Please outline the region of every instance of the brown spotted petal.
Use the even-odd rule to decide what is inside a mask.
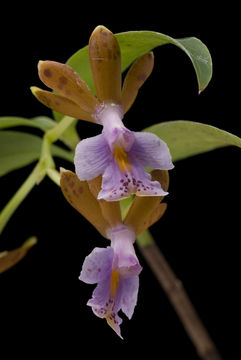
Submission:
[[[166,209],[166,204],[160,204],[164,196],[148,196],[142,197],[136,196],[124,220],[124,224],[128,226],[132,227],[137,236],[157,221],[164,213]],[[169,176],[167,171],[163,170],[155,170],[151,172],[153,180],[159,181],[163,189],[166,191],[168,190],[169,182]]]
[[[33,94],[41,103],[50,108],[62,114],[70,116],[74,118],[92,122],[94,122],[94,120],[92,116],[88,113],[83,110],[75,103],[69,99],[63,96],[47,91],[41,89],[37,87],[31,87],[31,90]]]
[[[134,102],[140,88],[144,83],[151,73],[153,69],[154,63],[154,56],[152,52],[148,52],[139,58],[133,63],[126,76],[124,80],[121,97],[121,102],[124,109],[124,114],[128,111]]]
[[[37,240],[35,237],[31,237],[20,247],[10,251],[5,251],[0,253],[0,273],[2,273],[12,267],[20,261],[27,253],[31,248],[32,246],[36,244]]]
[[[121,57],[120,48],[116,38],[113,33],[103,26],[97,26],[91,35],[89,42],[89,58],[97,96],[100,101],[108,103],[109,102],[113,103],[120,104],[121,98]]]
[[[168,191],[170,179],[169,178],[169,172],[166,170],[160,170],[156,169],[158,170],[152,170],[151,172],[152,180],[154,181],[158,181],[161,185],[162,189],[167,192]],[[161,196],[160,199],[161,202],[165,196]]]
[[[96,108],[99,106],[99,102],[89,89],[87,85],[72,68],[65,64],[53,61],[39,61],[38,67],[40,79],[43,81],[45,85],[56,91],[74,102],[79,105],[81,109],[90,114],[94,114],[96,112]]]
[[[102,199],[98,200],[103,216],[108,223],[109,223],[112,228],[117,226],[122,223],[121,213],[120,209],[120,205],[119,201],[108,202]],[[99,176],[94,179],[88,181],[89,186],[90,190],[96,199],[101,189],[102,177],[100,174]]]
[[[167,208],[167,204],[165,203],[162,203],[158,204],[157,208],[155,208],[149,218],[141,224],[140,225],[136,231],[137,231],[137,235],[141,234],[142,232],[146,230],[159,220],[164,214]]]
[[[104,218],[101,211],[99,204],[95,197],[92,194],[89,189],[88,183],[85,181],[80,181],[75,173],[61,168],[61,173],[60,184],[63,194],[68,202],[82,215],[100,232],[103,237],[107,237],[107,231],[110,226]]]

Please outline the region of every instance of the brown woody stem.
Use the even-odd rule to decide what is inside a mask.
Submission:
[[[138,236],[137,243],[142,254],[168,297],[181,321],[186,331],[194,345],[200,358],[204,360],[220,360],[222,359],[215,345],[209,335],[189,298],[180,280],[176,276],[172,270],[158,247],[155,243],[149,231],[147,231]]]

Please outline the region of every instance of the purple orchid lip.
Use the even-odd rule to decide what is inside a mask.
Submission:
[[[88,301],[87,305],[92,307],[94,314],[101,318],[105,318],[114,331],[121,337],[120,328],[122,320],[118,315],[119,310],[123,311],[129,319],[131,318],[136,304],[139,285],[139,280],[138,276],[142,269],[136,256],[133,244],[135,238],[135,234],[132,229],[122,224],[112,229],[109,233],[111,242],[111,246],[106,248],[95,248],[85,259],[79,279],[84,282],[90,284],[98,283],[92,295],[92,298]]]

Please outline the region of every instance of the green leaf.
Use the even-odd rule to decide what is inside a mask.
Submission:
[[[20,132],[10,131],[0,131],[0,176],[4,175],[13,170],[20,168],[29,164],[39,159],[41,150],[42,140],[40,137],[33,135]],[[53,144],[51,148],[53,156],[56,156],[72,162],[73,160],[73,153],[65,150]]]
[[[48,117],[44,116],[39,116],[31,119],[28,119],[20,117],[0,117],[0,129],[10,128],[20,126],[24,126],[28,127],[37,128],[45,132],[49,130],[54,128],[57,124],[57,122]],[[80,140],[75,127],[76,127],[77,119],[63,134],[60,140],[64,142],[68,147],[74,150],[76,146]],[[57,114],[61,117],[57,120],[61,120],[63,117],[63,115]]]
[[[2,273],[12,267],[22,259],[27,253],[31,248],[31,247],[37,243],[37,238],[35,237],[31,237],[24,242],[22,246],[13,250],[9,251],[5,251],[0,253],[0,273]]]
[[[156,124],[143,130],[144,131],[154,133],[167,143],[171,153],[173,162],[190,157],[191,156],[199,154],[219,148],[232,145],[234,146],[241,147],[241,138],[238,137],[228,132],[209,125],[196,122],[178,120],[180,121],[170,121]]]
[[[35,117],[30,120],[33,123],[37,126],[42,130],[45,132],[53,128],[58,124],[55,123],[57,122],[52,119],[48,117],[44,116],[37,116],[39,117]]]
[[[210,53],[205,44],[204,44],[198,39],[194,37],[189,37],[181,39],[175,39],[167,35],[161,33],[150,31],[131,31],[115,34],[120,46],[122,57],[122,72],[126,70],[136,58],[157,47],[170,43],[178,47],[186,53],[191,60],[195,70],[198,82],[199,92],[203,91],[208,84],[212,76],[212,61]],[[95,93],[95,89],[89,62],[88,53],[88,46],[85,46],[70,57],[66,63],[75,70],[88,85],[93,93]],[[63,116],[63,115],[53,111],[54,118],[59,122]]]
[[[66,63],[67,64],[75,70],[80,76],[88,85],[93,93],[95,93],[95,90],[91,71],[89,62],[88,51],[88,46],[85,46],[85,47],[81,49],[71,56]]]
[[[32,119],[28,119],[20,117],[0,117],[0,129],[11,128],[11,127],[22,126],[32,127],[40,129],[45,132],[46,131],[53,128],[56,124],[56,122],[49,118],[44,116],[40,116]]]
[[[159,46],[164,45],[169,43],[175,45],[185,52],[191,60],[197,76],[199,91],[203,91],[211,79],[212,73],[212,62],[210,54],[206,46],[198,39],[194,37],[190,37],[182,39],[176,39],[158,32],[148,31],[132,31],[116,34],[116,36],[120,45],[122,57],[122,72],[137,58],[143,54]],[[76,52],[66,63],[75,70],[88,85],[94,93],[94,86],[88,58],[88,46],[85,47]]]
[[[195,37],[191,37],[180,39],[176,39],[158,32],[146,31],[129,31],[131,32],[116,34],[116,36],[121,47],[122,57],[122,70],[124,71],[136,58],[149,51],[159,46],[170,43],[178,47],[186,53],[191,60],[195,70],[198,82],[199,90],[200,91],[204,90],[208,84],[212,76],[212,63],[211,56],[205,44]]]

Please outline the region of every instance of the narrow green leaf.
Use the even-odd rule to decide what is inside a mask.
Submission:
[[[40,116],[32,119],[28,119],[20,117],[0,117],[0,129],[10,128],[18,126],[24,126],[37,128],[43,130],[41,131],[46,131],[53,128],[56,124],[56,122],[49,118],[44,116]]]
[[[130,31],[116,34],[116,36],[120,45],[122,57],[122,72],[137,58],[143,54],[159,46],[164,45],[169,43],[177,46],[187,54],[191,60],[197,76],[199,91],[203,91],[211,79],[212,73],[212,62],[210,54],[206,46],[198,39],[194,37],[190,37],[182,39],[175,39],[167,35],[161,33],[150,31]],[[76,52],[66,63],[75,70],[88,85],[94,93],[94,86],[88,58],[88,46],[85,47]]]
[[[199,154],[219,148],[232,145],[234,146],[241,147],[241,138],[238,137],[228,132],[209,125],[196,122],[178,120],[180,121],[172,121],[156,124],[143,130],[149,132],[154,133],[167,143],[168,145],[174,162],[195,155]]]
[[[43,131],[43,132],[47,132],[48,130],[52,129],[57,125],[56,121],[55,121],[48,117],[44,116],[39,116],[31,119],[28,119],[20,117],[0,117],[0,129],[13,128],[11,127],[23,126],[37,128]],[[77,119],[63,134],[60,140],[64,142],[70,149],[74,149],[80,140],[76,131],[76,127]],[[58,114],[60,115],[59,121],[63,118],[63,115]]]
[[[40,156],[42,141],[40,137],[33,135],[20,132],[10,131],[0,131],[0,176],[4,175],[13,170],[20,168],[29,164],[37,160]],[[52,145],[52,152],[53,156],[56,156],[72,162],[73,160],[73,153],[65,150],[55,145]]]
[[[31,119],[30,121],[36,125],[42,130],[45,132],[53,128],[58,124],[55,123],[57,122],[52,119],[48,117],[44,116],[39,116]]]
[[[88,51],[88,46],[85,46],[70,57],[66,63],[67,64],[75,70],[80,76],[88,85],[92,92],[95,93],[95,90],[91,71],[89,62]]]
[[[20,168],[31,163],[39,158],[40,154],[41,144],[41,140],[39,137],[32,135],[19,132],[9,131],[0,131],[0,176],[4,175],[9,172],[16,169]]]
[[[0,273],[2,273],[12,267],[20,261],[27,253],[31,248],[31,247],[37,243],[37,238],[35,237],[31,237],[24,242],[22,246],[13,250],[9,251],[5,251],[0,253]]]
[[[75,148],[80,140],[80,139],[76,130],[77,119],[71,125],[67,128],[59,139],[61,141],[66,145],[72,150],[75,150]],[[47,117],[43,116],[39,116],[32,119],[31,118],[31,123],[33,123],[38,126],[44,131],[47,131],[52,129],[57,125],[59,121],[63,119],[64,116],[60,114],[56,113],[56,114],[61,115],[59,119],[55,121]]]

